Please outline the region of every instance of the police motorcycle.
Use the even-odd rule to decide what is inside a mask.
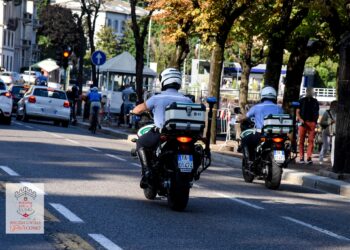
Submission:
[[[208,120],[208,127],[205,138],[202,136],[205,125],[205,118],[206,108],[204,104],[184,103],[172,103],[166,108],[165,117],[165,125],[161,131],[159,144],[156,150],[152,153],[151,174],[150,180],[147,187],[143,189],[145,197],[153,201],[157,195],[167,198],[168,206],[175,211],[183,211],[188,204],[190,189],[195,181],[199,180],[201,173],[207,169],[211,163],[210,140],[210,131],[213,113],[213,107],[216,102],[216,98],[212,97],[206,100],[209,105]],[[153,124],[147,125],[139,129],[137,133],[138,138],[152,129],[155,129]],[[132,154],[135,155],[135,149],[132,149]],[[133,139],[132,142],[137,142],[137,139]]]
[[[287,168],[289,163],[293,160],[291,156],[291,142],[288,135],[293,130],[293,120],[289,114],[280,114],[278,115],[269,115],[264,118],[264,125],[261,134],[260,141],[255,151],[255,157],[253,161],[249,161],[247,147],[243,148],[242,172],[245,182],[251,183],[255,178],[265,180],[265,186],[270,189],[278,189],[280,185],[283,171],[283,168]],[[256,133],[256,129],[250,128],[242,132],[240,136],[242,139],[252,133]]]

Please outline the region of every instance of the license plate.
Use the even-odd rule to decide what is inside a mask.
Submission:
[[[282,150],[274,150],[274,160],[277,162],[284,162],[285,160],[285,152]]]
[[[193,156],[191,155],[178,155],[178,168],[179,168],[181,172],[191,172],[193,168]]]

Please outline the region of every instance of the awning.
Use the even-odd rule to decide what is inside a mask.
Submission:
[[[56,63],[56,61],[50,58],[48,58],[30,66],[32,68],[40,68],[48,72],[55,71],[53,70],[59,69],[59,67]]]

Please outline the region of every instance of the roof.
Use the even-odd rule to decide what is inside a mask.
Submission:
[[[100,12],[107,12],[118,13],[122,14],[131,15],[131,10],[130,5],[128,1],[114,0],[110,0],[112,1],[107,1],[101,5]],[[77,11],[81,11],[81,5],[80,1],[64,0],[56,0],[55,4],[67,8]],[[149,12],[148,11],[142,8],[138,7],[136,7],[136,14],[137,16],[141,16],[145,15]]]
[[[132,74],[136,75],[136,61],[134,57],[128,52],[123,52],[123,53],[113,58],[109,59],[106,63],[101,66],[100,67],[100,72],[112,72],[117,73]],[[157,76],[157,73],[149,68],[145,66],[143,71],[143,75],[150,76]]]

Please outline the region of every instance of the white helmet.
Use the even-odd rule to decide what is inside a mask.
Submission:
[[[160,74],[159,78],[161,85],[161,89],[162,91],[167,89],[169,88],[180,89],[182,81],[182,79],[181,72],[175,68],[167,68]]]
[[[277,99],[277,95],[276,91],[273,87],[269,86],[264,87],[261,91],[261,100],[266,99],[275,100]]]

